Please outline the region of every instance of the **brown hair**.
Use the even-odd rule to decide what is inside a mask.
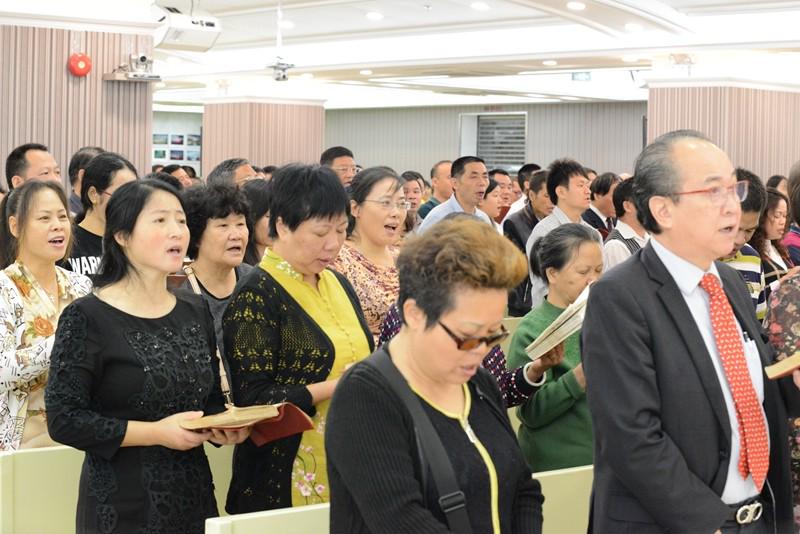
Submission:
[[[443,314],[452,309],[454,302],[454,293],[459,288],[484,289],[513,289],[527,276],[527,263],[525,257],[516,246],[483,221],[468,215],[444,220],[434,225],[422,235],[408,238],[397,260],[400,285],[398,305],[401,315],[404,302],[411,297],[427,316],[426,328],[432,328]]]
[[[2,217],[0,221],[0,270],[15,262],[19,254],[19,243],[24,235],[34,201],[38,194],[46,190],[50,190],[56,193],[69,217],[69,206],[63,188],[57,183],[51,181],[29,180],[6,195],[0,204],[0,213]],[[18,222],[18,238],[11,233],[9,222],[11,216],[16,217]],[[70,233],[64,258],[70,255],[72,243],[72,231]],[[69,221],[65,224],[70,225]]]

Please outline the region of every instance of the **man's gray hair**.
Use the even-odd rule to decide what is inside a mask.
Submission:
[[[673,148],[676,143],[684,140],[693,139],[712,143],[708,137],[698,131],[690,130],[678,130],[661,135],[652,143],[645,147],[636,160],[633,187],[633,200],[637,210],[637,218],[644,228],[652,234],[661,234],[661,229],[650,211],[649,200],[655,196],[670,197],[677,202],[681,179],[676,169],[672,158]]]
[[[249,164],[249,160],[242,158],[232,158],[223,161],[216,166],[206,178],[206,183],[209,185],[235,185],[234,180],[234,174],[239,167]]]

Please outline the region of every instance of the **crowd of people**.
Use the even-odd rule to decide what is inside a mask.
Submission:
[[[75,519],[78,532],[202,532],[205,519],[219,514],[203,443],[235,447],[225,510],[232,514],[330,502],[332,533],[403,532],[541,532],[543,495],[534,473],[586,465],[596,468],[590,530],[599,533],[636,532],[795,532],[800,511],[800,423],[800,371],[771,382],[761,369],[800,350],[800,164],[765,181],[745,168],[734,168],[725,153],[699,132],[677,131],[658,138],[637,158],[633,175],[597,172],[570,158],[522,165],[514,175],[471,155],[436,162],[428,173],[359,166],[351,149],[331,146],[316,163],[261,168],[240,157],[221,161],[204,179],[181,165],[154,166],[144,178],[125,156],[94,147],[79,148],[69,162],[69,184],[63,183],[58,162],[43,144],[29,143],[13,149],[6,160],[7,193],[0,204],[0,451],[66,444],[86,452]],[[232,400],[238,407],[292,402],[312,418],[313,429],[257,446],[246,429],[189,431],[180,423],[223,411]],[[536,360],[526,350],[590,286],[583,328]],[[519,318],[505,354],[507,317]],[[513,407],[521,425],[515,433],[507,415]]]

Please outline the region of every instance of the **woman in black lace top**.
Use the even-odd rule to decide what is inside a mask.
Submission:
[[[50,435],[57,441],[87,451],[80,480],[77,516],[77,533],[202,533],[205,519],[218,515],[209,466],[201,445],[208,439],[217,444],[239,443],[247,437],[247,431],[197,432],[182,429],[179,422],[223,410],[212,320],[201,298],[190,296],[177,298],[166,290],[166,275],[179,269],[187,249],[189,235],[180,198],[170,186],[146,179],[121,186],[108,204],[103,258],[96,279],[97,293],[77,300],[63,311],[57,330],[52,357],[50,380],[45,397]]]

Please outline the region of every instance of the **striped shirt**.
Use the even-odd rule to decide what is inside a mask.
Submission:
[[[745,281],[754,304],[758,320],[763,322],[767,312],[765,280],[761,258],[754,248],[748,244],[745,244],[736,255],[728,259],[721,260],[735,269],[741,274]]]

